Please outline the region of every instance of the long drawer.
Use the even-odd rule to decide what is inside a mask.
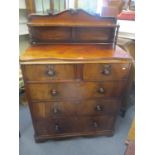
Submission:
[[[46,119],[40,120],[35,122],[36,132],[36,134],[41,135],[58,135],[56,134],[62,135],[60,134],[75,133],[92,132],[102,131],[107,130],[113,130],[115,119],[113,116],[97,116],[93,117],[68,117],[53,119]]]
[[[84,82],[58,83],[48,83],[40,84],[36,83],[31,84],[27,84],[27,86],[29,93],[30,98],[32,101],[41,100],[58,100],[67,98],[68,99],[75,98],[78,100],[102,97],[102,98],[107,97],[118,97],[122,96],[123,90],[124,90],[126,81],[119,81],[115,82]]]
[[[84,100],[80,101],[76,100],[66,101],[46,102],[40,102],[32,103],[32,106],[33,114],[35,117],[35,119],[39,119],[51,117],[54,118],[58,117],[75,116],[82,116],[89,115],[87,116],[102,115],[115,115],[117,112],[120,106],[120,101],[118,100],[111,100],[97,99],[94,99],[90,100]]]

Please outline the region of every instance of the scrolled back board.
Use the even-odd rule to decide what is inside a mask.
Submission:
[[[29,17],[28,23],[29,31],[31,42],[33,44],[41,44],[62,43],[101,43],[112,44],[115,42],[116,38],[116,30],[118,27],[116,19],[112,17],[101,17],[96,15],[92,15],[84,11],[84,10],[79,9],[77,10],[66,10],[57,14],[39,15],[31,14]]]

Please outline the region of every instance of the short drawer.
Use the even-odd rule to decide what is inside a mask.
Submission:
[[[36,127],[36,131],[37,135],[57,135],[75,133],[84,133],[89,132],[109,130],[113,130],[114,127],[115,117],[111,116],[97,116],[93,117],[71,117],[73,118],[67,117],[54,119],[50,119],[38,120],[35,125]]]
[[[66,64],[60,65],[62,64],[54,65],[49,64],[45,65],[24,65],[23,68],[24,73],[26,80],[31,81],[45,81],[62,80],[70,80],[75,78],[75,65],[70,65]]]
[[[36,119],[52,117],[56,117],[75,116],[85,116],[106,115],[116,115],[116,114],[119,109],[120,105],[120,101],[118,100],[111,100],[97,99],[94,99],[90,100],[86,100],[80,101],[76,100],[70,101],[65,101],[47,102],[40,102],[32,103],[33,113]]]
[[[128,78],[130,65],[129,63],[115,63],[113,64],[84,64],[83,72],[83,76],[84,80],[99,80],[97,81],[104,80],[119,80],[126,79]]]
[[[72,99],[74,98],[78,100],[93,98],[97,98],[99,97],[103,98],[110,97],[120,97],[122,94],[125,87],[125,85],[126,81],[119,81],[115,82],[81,82],[61,83],[57,83],[39,84],[27,84],[27,86],[29,93],[30,98],[32,101],[39,100],[53,100],[68,99]]]

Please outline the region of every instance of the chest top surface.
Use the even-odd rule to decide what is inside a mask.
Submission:
[[[116,47],[115,49],[110,46],[103,45],[81,44],[55,44],[51,45],[38,45],[29,47],[23,54],[20,58],[21,63],[24,62],[43,61],[59,61],[77,61],[81,62],[86,61],[94,61],[107,60],[111,60],[127,61],[131,60],[131,56],[126,52],[124,50],[117,46]]]

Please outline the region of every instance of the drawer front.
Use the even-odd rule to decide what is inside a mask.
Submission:
[[[126,63],[127,64],[85,64],[83,70],[83,76],[84,80],[99,80],[97,81],[104,80],[116,80],[127,79],[129,74],[129,72],[130,64]]]
[[[26,80],[31,81],[45,81],[62,80],[70,80],[75,78],[75,65],[70,65],[66,64],[64,65],[26,65],[24,68],[24,73],[26,77]]]
[[[78,120],[79,119],[75,117],[69,118],[70,117],[66,117],[64,118],[51,119],[46,119],[38,120],[35,122],[36,130],[36,134],[41,135],[52,135],[68,133],[78,132],[79,130],[79,125],[82,123]]]
[[[62,118],[52,119],[48,119],[36,121],[36,134],[41,135],[57,135],[73,133],[79,133],[99,131],[109,130],[113,130],[115,119],[114,117],[110,116],[96,116],[94,117],[71,117],[73,118],[68,117]]]
[[[120,97],[122,94],[125,87],[125,85],[126,81],[119,81],[117,82],[86,82],[68,83],[57,83],[39,84],[27,84],[28,90],[30,95],[30,99],[34,101],[41,100],[53,100],[68,99],[75,98],[80,100],[85,99],[93,98],[96,97],[96,98],[101,97]]]
[[[72,100],[74,101],[56,102],[42,102],[32,103],[33,111],[33,113],[36,119],[52,117],[58,117],[75,116],[85,116],[85,115],[89,116],[94,115],[92,116],[99,115],[115,115],[117,112],[120,106],[120,101],[114,100],[95,99],[93,101],[93,99],[91,100],[80,101]]]

